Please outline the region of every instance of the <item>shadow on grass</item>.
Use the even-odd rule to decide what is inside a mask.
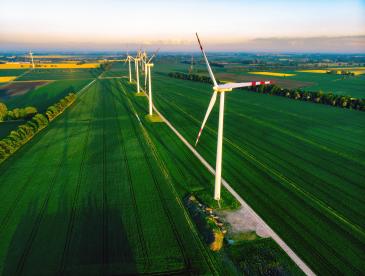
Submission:
[[[14,232],[8,247],[4,263],[3,275],[78,275],[137,274],[137,268],[132,249],[129,243],[120,212],[115,208],[102,209],[101,203],[94,198],[88,197],[86,201],[79,203],[76,210],[71,209],[71,200],[65,200],[55,213],[48,211],[42,215],[36,200],[23,215]]]

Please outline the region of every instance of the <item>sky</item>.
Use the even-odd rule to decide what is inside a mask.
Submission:
[[[365,0],[298,0],[294,1],[284,0],[271,1],[267,0],[250,1],[242,0],[153,0],[102,0],[5,0],[1,2],[0,29],[0,50],[48,50],[131,50],[141,46],[148,49],[159,47],[164,51],[198,51],[195,32],[198,32],[207,49],[214,51],[255,51],[278,52],[342,52],[365,53]]]

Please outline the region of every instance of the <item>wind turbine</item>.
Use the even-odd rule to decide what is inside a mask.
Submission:
[[[159,50],[160,49],[158,49],[145,64],[145,70],[146,68],[145,75],[145,86],[146,88],[147,75],[148,77],[148,87],[149,105],[149,115],[152,116],[153,114],[153,109],[152,94],[151,75],[151,67],[152,67],[155,65],[152,63],[151,62],[153,59],[157,54]]]
[[[192,54],[191,59],[191,64],[189,68],[189,74],[192,74],[194,69],[193,67],[194,63],[194,58]]]
[[[217,96],[218,92],[220,96],[219,116],[218,135],[217,146],[216,163],[215,180],[214,199],[219,201],[221,197],[221,184],[222,162],[222,151],[223,133],[224,109],[225,93],[231,91],[235,88],[243,87],[247,87],[259,85],[270,84],[273,82],[269,81],[258,81],[238,83],[231,83],[219,84],[217,83],[213,73],[206,55],[204,51],[201,43],[197,33],[196,35],[200,48],[205,60],[210,77],[213,83],[213,94],[210,101],[209,105],[197,137],[195,145],[196,146],[198,142],[203,129],[210,114],[216,101]]]
[[[34,63],[33,54],[30,50],[29,53],[29,54],[31,61],[32,67],[34,70],[35,66]]]
[[[126,63],[128,60],[129,72],[129,81],[131,84],[132,80],[131,67],[131,62],[133,59],[134,58],[127,53],[127,57],[125,61]]]
[[[137,93],[141,92],[140,91],[139,74],[139,65],[140,57],[139,59],[138,54],[134,59],[135,64],[136,76],[136,77]]]

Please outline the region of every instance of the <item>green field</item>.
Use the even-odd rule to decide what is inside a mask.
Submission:
[[[17,81],[32,80],[55,80],[76,79],[91,79],[95,78],[99,73],[100,75],[100,70],[98,69],[33,69],[23,76],[17,79]]]
[[[289,74],[295,74],[295,76],[285,77],[279,77],[249,74],[247,69],[231,67],[213,67],[213,71],[215,72],[217,78],[224,81],[228,80],[237,82],[241,81],[258,80],[273,80],[280,86],[283,88],[295,88],[299,87],[307,91],[317,91],[321,90],[325,93],[331,93],[338,95],[350,96],[358,98],[365,98],[365,75],[352,76],[350,77],[332,74],[324,74],[300,72],[289,70],[272,70],[273,72],[277,72]],[[188,73],[189,64],[182,64],[177,61],[175,63],[159,64],[156,68],[158,72],[165,73],[176,71]],[[208,76],[206,68],[203,64],[198,64],[194,66],[196,73]],[[255,69],[254,71],[269,71],[267,70]]]
[[[230,273],[200,239],[181,202],[180,195],[190,189],[202,190],[209,186],[209,175],[198,166],[197,160],[180,160],[187,152],[173,140],[175,153],[174,163],[168,162],[157,150],[157,146],[144,126],[139,122],[134,114],[138,109],[115,81],[99,81],[80,97],[77,103],[0,167],[0,193],[5,195],[0,206],[0,270],[4,275],[69,273],[73,274],[170,273],[225,274]],[[192,167],[184,168],[188,161]]]
[[[150,123],[146,120],[147,102],[145,97],[134,97],[135,86],[126,83],[127,65],[116,63],[102,76],[116,79],[101,79],[79,96],[77,101],[59,118],[0,166],[0,194],[6,194],[0,205],[0,274],[124,274],[144,273],[149,274],[213,274],[228,275],[236,272],[228,256],[243,270],[284,263],[291,273],[298,274],[294,265],[267,240],[236,247],[229,247],[220,254],[212,253],[201,239],[181,202],[187,194],[193,193],[206,204],[216,206],[212,199],[214,178],[163,123]],[[279,235],[316,273],[328,275],[347,274],[360,274],[363,270],[363,249],[365,245],[365,201],[362,196],[365,185],[365,118],[361,112],[298,101],[240,90],[227,94],[225,115],[223,176],[232,186]],[[154,102],[161,111],[190,143],[194,143],[211,95],[211,85],[169,78],[166,74],[175,68],[175,64],[161,64],[153,73]],[[73,80],[65,78],[29,92],[17,104],[32,102],[46,107],[47,100],[56,90],[60,96],[68,85],[83,87],[91,79]],[[215,164],[217,116],[217,105],[213,111],[202,136],[197,149],[211,165]],[[234,199],[223,189],[222,207],[236,206]],[[141,76],[141,88],[145,79]],[[37,81],[37,74],[31,77]],[[277,254],[278,260],[271,259]]]
[[[39,87],[31,90],[26,93],[21,95],[13,96],[1,100],[7,105],[8,109],[12,109],[18,107],[33,106],[37,108],[39,112],[43,112],[51,105],[58,101],[69,93],[78,91],[88,83],[91,81],[86,79],[87,80],[61,80],[52,82],[44,86]]]
[[[29,70],[27,69],[2,69],[4,70],[0,70],[0,76],[18,76],[22,74],[23,74]]]
[[[365,117],[361,112],[340,109],[309,103],[293,101],[284,98],[243,91],[227,94],[225,117],[223,175],[233,187],[246,200],[310,267],[320,274],[360,273],[363,269],[363,249],[365,245],[365,203],[363,195],[365,184],[365,133],[364,129]],[[211,95],[211,87],[205,84],[169,78],[155,73],[154,81],[155,103],[160,110],[193,145]],[[217,117],[217,105],[209,120],[197,149],[211,164],[215,165],[215,156]]]

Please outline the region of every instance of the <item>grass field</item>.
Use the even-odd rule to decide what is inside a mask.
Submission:
[[[55,80],[76,79],[92,79],[96,77],[100,72],[100,70],[98,69],[35,69],[28,72],[28,73],[17,79],[17,81],[38,80]]]
[[[0,70],[0,76],[18,76],[22,74],[23,74],[29,70],[27,69],[8,69],[4,70]]]
[[[98,63],[80,63],[82,64],[74,63],[36,63],[36,68],[38,69],[42,68],[43,69],[84,69],[97,68],[101,65]],[[11,63],[6,63],[4,64],[0,64],[0,70],[5,69],[22,69],[27,68],[31,69],[33,65],[29,64]]]
[[[280,71],[281,74],[294,75],[289,77],[269,75],[264,72],[266,75],[257,75],[251,74],[245,69],[232,67],[222,68],[213,67],[216,77],[221,80],[226,81],[245,82],[243,81],[272,80],[282,88],[291,88],[289,89],[301,88],[308,91],[317,91],[321,90],[325,93],[331,92],[338,95],[347,95],[359,98],[365,98],[365,75],[363,74],[355,76],[344,76],[332,74],[327,74],[315,72],[292,71]],[[175,63],[165,64],[159,64],[156,66],[156,70],[161,73],[168,73],[172,71],[178,71],[188,73],[188,64]],[[198,74],[203,74],[208,76],[205,66],[200,64],[195,66]],[[314,70],[317,71],[324,71],[322,70]]]
[[[365,118],[361,112],[337,109],[327,106],[320,106],[309,103],[291,101],[285,98],[240,91],[228,95],[226,100],[223,175],[241,195],[298,254],[319,274],[361,273],[363,269],[363,249],[365,245],[365,204],[362,191],[365,187],[365,132],[363,128]],[[156,74],[154,78],[155,103],[162,112],[193,145],[211,95],[211,87],[205,84],[169,78]],[[217,105],[198,144],[198,151],[213,165],[215,160]]]
[[[65,96],[70,92],[76,92],[88,83],[91,80],[58,80],[50,83],[30,90],[26,93],[14,96],[3,98],[0,97],[1,101],[7,105],[9,109],[12,109],[18,107],[33,106],[37,108],[39,112],[43,112],[51,105],[58,101]]]
[[[154,126],[146,127],[138,121],[134,113],[140,109],[129,98],[127,88],[124,93],[115,80],[102,80],[87,90],[70,109],[5,163],[0,166],[0,194],[7,194],[0,204],[0,271],[6,275],[33,274],[103,274],[160,273],[228,274],[227,267],[221,265],[217,257],[200,240],[180,200],[180,193],[189,189],[203,189],[211,184],[200,181],[210,178],[207,172],[201,170],[196,160],[188,159],[181,164],[186,151],[172,139],[161,141],[173,145],[175,156],[170,156],[171,163],[157,149],[155,142],[149,132]],[[193,167],[186,167],[187,160]]]

